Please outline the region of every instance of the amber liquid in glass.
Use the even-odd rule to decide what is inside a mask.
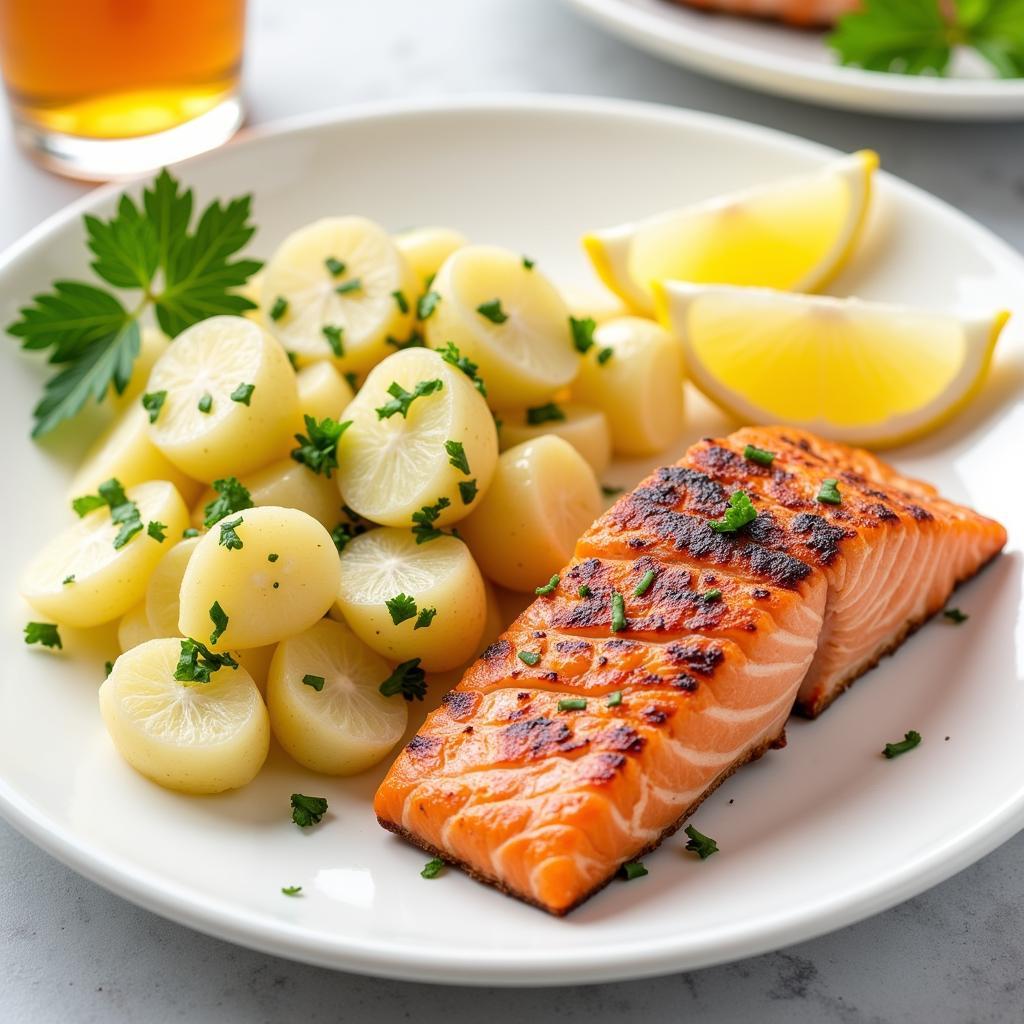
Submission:
[[[92,139],[125,139],[166,131],[210,111],[237,89],[243,46],[245,0],[0,0],[0,64],[16,120],[52,132]]]

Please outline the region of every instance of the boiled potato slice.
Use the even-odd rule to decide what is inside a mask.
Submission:
[[[304,362],[334,359],[343,369],[364,373],[391,351],[386,338],[405,338],[412,330],[414,306],[421,287],[401,253],[381,226],[361,216],[323,218],[295,231],[284,240],[265,269],[261,304],[266,312],[270,328],[286,350],[293,352]]]
[[[314,472],[303,464],[286,457],[240,479],[240,483],[249,491],[254,506],[274,506],[298,509],[307,513],[329,530],[333,529],[341,518],[341,501],[335,480]],[[192,513],[192,522],[195,527],[203,526],[206,505],[217,497],[214,489],[208,489],[194,506]]]
[[[571,316],[579,320],[590,318],[599,324],[611,318],[625,316],[630,312],[620,298],[604,288],[595,285],[590,287],[566,286],[561,288],[561,292],[566,302]]]
[[[251,276],[244,286],[237,289],[237,293],[256,304],[256,309],[248,310],[242,315],[266,328],[268,322],[264,310],[261,305],[264,273],[261,271]]]
[[[631,316],[612,319],[600,324],[594,333],[594,345],[587,353],[572,391],[574,399],[601,409],[609,420],[613,450],[623,455],[636,456],[655,454],[664,450],[680,435],[683,419],[683,363],[681,346],[675,338],[654,321]]]
[[[199,541],[198,536],[177,542],[166,552],[149,579],[144,603],[147,619],[155,637],[180,637],[178,625],[180,608],[180,589],[187,565]]]
[[[181,584],[179,627],[182,635],[207,642],[215,628],[210,612],[217,602],[229,623],[210,646],[219,650],[261,647],[301,632],[325,615],[337,596],[340,574],[337,550],[328,532],[313,518],[300,510],[270,506],[250,509],[223,519],[201,538],[190,558]],[[221,542],[231,528],[243,546],[230,547]]]
[[[521,255],[496,247],[474,245],[458,249],[443,263],[430,288],[439,297],[434,310],[423,323],[428,346],[441,350],[452,341],[464,356],[478,364],[490,400],[497,408],[541,404],[576,377],[580,357],[574,346],[569,326],[568,311],[559,293],[537,267],[527,268]]]
[[[536,423],[530,423],[530,414],[528,410],[502,411],[498,414],[501,421],[499,432],[499,442],[502,451],[548,433],[565,439],[585,458],[599,478],[606,470],[611,460],[611,436],[606,417],[600,410],[571,402],[556,405],[552,411],[559,418],[546,418]]]
[[[91,511],[53,538],[27,567],[21,579],[19,589],[26,601],[41,613],[60,623],[85,628],[117,619],[143,600],[148,579],[175,536],[179,538],[187,523],[187,512],[184,502],[172,484],[162,481],[152,481],[127,489],[126,497],[137,504],[140,517],[145,526],[154,521],[164,524],[167,540],[161,543],[144,528],[116,550],[113,542],[123,527],[111,521],[110,510],[105,506]]]
[[[419,347],[397,352],[375,367],[343,416],[352,423],[339,440],[337,482],[346,503],[360,515],[383,525],[412,527],[412,516],[424,507],[446,502],[434,525],[448,524],[464,517],[486,491],[494,471],[498,448],[495,424],[483,398],[466,375],[435,352]],[[395,399],[388,389],[396,386],[412,394],[418,385],[440,380],[441,388],[410,401],[406,415],[397,412],[384,418],[376,411]],[[446,448],[448,441],[461,446],[468,472],[453,463],[460,459]]]
[[[146,391],[151,394],[166,392],[166,397],[149,429],[151,440],[173,464],[193,478],[207,480],[250,472],[280,455],[298,417],[298,395],[295,375],[283,349],[260,326],[243,317],[216,316],[200,322],[182,332],[155,365]]]
[[[409,529],[381,528],[356,536],[341,553],[341,582],[337,603],[345,621],[362,641],[389,660],[401,662],[418,656],[425,671],[443,671],[461,664],[476,653],[486,620],[486,598],[482,576],[464,542],[447,535],[419,545]]]
[[[309,415],[318,420],[329,418],[340,421],[342,412],[354,396],[352,387],[331,362],[315,362],[300,368],[296,376],[299,399],[299,413],[293,433],[306,433],[304,416]],[[290,438],[290,446],[294,446],[294,438]]]
[[[99,690],[100,712],[117,750],[134,769],[163,787],[187,793],[216,793],[243,786],[256,775],[268,754],[270,732],[267,710],[249,673],[243,668],[223,667],[213,673],[209,683],[183,683],[174,678],[182,643],[179,639],[162,638],[148,641],[121,655]]]
[[[145,602],[141,602],[123,615],[117,626],[117,636],[119,649],[123,653],[141,644],[164,635],[154,628],[148,619]]]
[[[126,408],[137,401],[146,389],[150,374],[154,365],[170,344],[170,340],[164,333],[154,326],[146,326],[140,330],[140,349],[133,364],[128,385],[119,396],[114,389],[109,392],[113,406],[118,409]]]
[[[600,513],[603,505],[601,491],[591,467],[567,441],[552,435],[546,435],[507,450],[501,455],[491,488],[477,509],[458,528],[483,572],[498,584],[517,591],[531,591],[544,584],[570,560],[578,538]]]
[[[277,648],[277,644],[270,644],[261,647],[251,648],[234,652],[234,656],[241,666],[249,672],[261,694],[265,697],[270,666],[274,654]]]
[[[400,740],[407,724],[407,702],[399,696],[385,697],[379,691],[380,684],[392,673],[389,664],[363,644],[344,624],[325,619],[298,635],[280,642],[272,659],[267,686],[271,722],[276,739],[295,760],[311,770],[334,775],[353,775],[379,762]]]
[[[394,236],[394,242],[407,261],[421,289],[425,288],[447,258],[456,250],[468,244],[468,239],[456,230],[443,227],[424,227],[410,230]]]
[[[73,479],[69,492],[71,498],[95,492],[100,483],[115,477],[126,488],[151,480],[166,480],[173,484],[186,501],[193,501],[202,486],[187,476],[171,463],[153,443],[148,432],[148,415],[137,399],[123,411],[105,433],[100,436],[86,454]]]

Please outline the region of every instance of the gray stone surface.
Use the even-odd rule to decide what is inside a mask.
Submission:
[[[0,823],[0,1020],[7,1024],[62,1022],[265,1021],[472,1021],[507,1022],[700,1020],[768,1024],[976,1024],[1024,1020],[1024,834],[936,889],[866,922],[780,952],[691,974],[608,986],[482,993],[474,990],[380,981],[311,968],[227,945],[156,917],[81,879]],[[1024,246],[1024,132],[1016,125],[919,123],[832,111],[756,94],[705,79],[643,55],[578,19],[554,0],[375,0],[370,5],[324,0],[254,0],[246,83],[252,122],[264,122],[293,114],[387,98],[493,91],[566,92],[627,97],[693,107],[776,127],[848,150],[867,145],[880,150],[885,167],[956,204],[1018,246]],[[83,189],[38,171],[14,150],[0,110],[0,246],[8,244]]]

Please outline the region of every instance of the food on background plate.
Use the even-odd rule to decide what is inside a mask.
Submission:
[[[799,26],[825,26],[833,24],[842,14],[857,9],[860,0],[673,0],[683,5],[732,14],[750,15],[763,18],[775,18]]]
[[[445,227],[426,227],[409,230],[394,236],[394,243],[405,258],[416,279],[417,287],[416,297],[428,290],[435,275],[449,256],[458,249],[469,244],[469,240],[459,232]]]
[[[573,402],[548,403],[544,406],[522,410],[501,410],[498,414],[500,420],[499,441],[502,452],[545,435],[552,435],[567,441],[585,459],[599,478],[610,465],[612,454],[612,438],[607,415],[600,409]],[[680,371],[678,388],[681,400],[682,391]]]
[[[702,440],[677,464],[657,471],[609,510],[579,539],[573,561],[538,592],[540,596],[482,656],[399,755],[377,793],[374,806],[381,824],[472,875],[555,914],[565,914],[669,834],[736,768],[784,741],[784,726],[796,700],[812,716],[945,603],[955,584],[969,578],[1001,550],[1006,533],[997,523],[937,497],[930,486],[907,480],[866,452],[847,449],[788,428],[748,428],[720,441]]]

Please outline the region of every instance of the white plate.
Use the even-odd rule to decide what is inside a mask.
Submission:
[[[667,0],[568,0],[579,11],[625,39],[670,61],[743,85],[810,102],[877,113],[944,119],[992,120],[1024,117],[1024,79],[1002,80],[990,78],[982,60],[972,53],[957,54],[950,77],[913,76],[866,71],[838,65],[821,32],[750,18],[710,13],[675,5]]]
[[[957,596],[972,618],[960,628],[935,622],[861,682],[818,722],[793,724],[789,747],[742,771],[702,807],[695,821],[723,850],[704,864],[683,853],[678,837],[648,858],[649,877],[612,885],[564,921],[553,919],[450,871],[432,882],[418,876],[425,856],[377,827],[369,803],[381,770],[349,782],[311,776],[276,753],[257,782],[237,794],[196,799],[161,790],[127,769],[111,747],[97,712],[96,692],[113,639],[82,660],[24,648],[19,636],[24,614],[10,594],[15,573],[44,538],[68,519],[65,466],[52,452],[27,442],[28,413],[41,385],[41,366],[8,346],[0,386],[5,445],[5,500],[0,505],[0,570],[8,613],[0,641],[0,808],[28,836],[81,872],[129,899],[194,927],[277,954],[357,971],[441,982],[533,984],[598,981],[678,970],[756,953],[849,923],[930,886],[993,848],[1024,824],[1024,775],[1019,756],[1024,707],[1020,545],[1024,532],[1018,452],[1024,432],[1020,324],[1011,324],[987,390],[952,428],[894,456],[898,465],[1009,524],[1012,551]],[[390,108],[266,132],[187,164],[181,172],[203,200],[254,191],[258,251],[265,254],[291,228],[323,214],[358,211],[396,228],[436,221],[527,253],[565,282],[590,278],[576,239],[584,229],[819,165],[831,151],[781,134],[699,114],[616,102],[530,98],[414,109]],[[883,175],[868,243],[838,285],[866,295],[967,309],[1023,303],[1024,263],[1002,243],[956,211],[906,184]],[[103,189],[48,221],[0,260],[0,317],[8,323],[16,302],[59,275],[82,272],[81,212],[110,210],[116,193]],[[328,795],[332,811],[322,826],[306,832],[289,823],[288,798],[291,791]],[[727,424],[692,395],[686,441]],[[921,748],[890,763],[877,752],[910,728],[923,732]],[[619,466],[618,482],[634,482],[642,467]],[[305,886],[301,899],[279,894],[289,883]]]

